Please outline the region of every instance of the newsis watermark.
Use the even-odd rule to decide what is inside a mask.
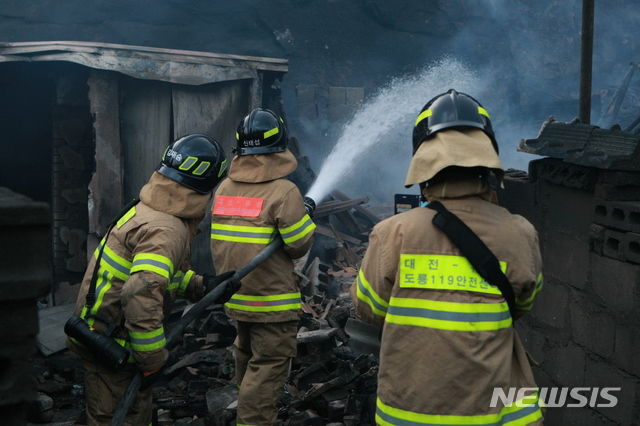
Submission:
[[[581,387],[569,388],[565,387],[559,388],[555,387],[549,388],[510,388],[506,394],[503,388],[494,388],[490,406],[495,408],[500,400],[505,407],[532,407],[538,402],[540,406],[549,407],[585,407],[585,406],[602,408],[613,407],[617,406],[618,398],[611,393],[621,391],[621,387]],[[574,401],[567,403],[568,396]]]

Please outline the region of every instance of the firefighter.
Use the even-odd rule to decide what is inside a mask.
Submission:
[[[315,226],[310,216],[312,208],[305,208],[305,201],[296,185],[286,178],[297,168],[297,161],[288,148],[287,131],[284,121],[271,110],[256,108],[241,121],[236,132],[237,146],[228,177],[215,192],[211,229],[211,248],[214,264],[223,270],[238,268],[252,258],[279,234],[285,244],[243,279],[240,289],[225,306],[227,315],[237,321],[237,337],[234,343],[237,383],[239,387],[237,418],[237,425],[272,426],[277,417],[276,401],[282,393],[289,371],[291,358],[296,357],[296,337],[301,306],[300,282],[294,272],[293,260],[304,256],[311,246]]]
[[[180,138],[168,146],[157,168],[140,192],[138,202],[120,217],[101,242],[88,266],[78,295],[75,316],[81,319],[75,322],[91,332],[84,343],[73,337],[67,337],[67,346],[81,357],[85,370],[86,411],[89,425],[109,425],[121,399],[133,375],[140,371],[144,374],[141,388],[125,420],[126,425],[149,425],[152,420],[152,398],[150,384],[160,376],[168,355],[165,345],[163,321],[167,318],[174,300],[179,296],[195,302],[231,274],[227,273],[217,276],[199,275],[190,270],[191,244],[211,199],[213,190],[225,175],[228,163],[218,142],[205,135],[194,134]],[[102,358],[111,348],[92,350],[91,334],[102,339],[107,335],[128,350],[124,366],[118,369],[105,365]],[[234,288],[230,286],[219,301],[228,300]]]
[[[377,425],[541,425],[543,421],[529,360],[512,322],[531,309],[535,297],[542,286],[541,258],[536,230],[527,220],[498,206],[497,198],[488,181],[491,171],[502,186],[504,172],[498,156],[498,147],[487,111],[473,98],[452,89],[430,100],[419,114],[413,132],[413,155],[405,182],[407,188],[418,183],[427,206],[413,209],[382,221],[372,230],[369,246],[351,291],[357,316],[382,328],[376,414]],[[486,249],[503,280],[485,280],[470,263],[481,244]],[[511,404],[493,394],[527,396]],[[478,249],[470,252],[466,246],[479,237]],[[460,247],[452,241],[456,234],[463,236]],[[460,222],[450,219],[451,212]],[[442,206],[448,211],[439,215]]]

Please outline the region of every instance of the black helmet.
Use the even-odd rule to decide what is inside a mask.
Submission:
[[[267,109],[256,108],[239,123],[236,134],[237,146],[235,151],[238,155],[265,154],[281,152],[287,150],[288,140],[287,131],[283,120],[273,112]]]
[[[481,104],[469,95],[450,89],[449,91],[433,98],[425,105],[416,121],[413,132],[413,153],[415,153],[422,142],[430,136],[441,130],[454,127],[474,127],[483,130],[490,138],[497,154],[499,152],[497,143],[492,127],[488,112],[483,108]]]
[[[185,186],[203,194],[211,192],[227,172],[227,162],[224,151],[217,141],[206,135],[200,134],[192,134],[180,138],[168,146],[156,171],[161,174]]]

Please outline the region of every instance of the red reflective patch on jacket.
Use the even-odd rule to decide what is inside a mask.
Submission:
[[[260,198],[225,196],[216,196],[215,202],[213,210],[213,214],[218,215],[231,216],[258,217],[261,213],[264,202],[264,199]]]

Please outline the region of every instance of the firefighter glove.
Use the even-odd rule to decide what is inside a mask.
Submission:
[[[151,387],[156,381],[164,376],[165,365],[155,370],[147,372],[142,372],[143,375],[140,387],[140,391],[144,391]]]
[[[234,275],[236,271],[230,271],[217,275],[211,275],[205,274],[203,277],[203,282],[205,293],[206,295],[215,288],[226,280],[230,278]],[[215,301],[221,304],[228,302],[233,295],[238,291],[241,285],[239,281],[232,280],[234,281],[229,281],[226,286],[224,293]]]
[[[307,212],[307,214],[311,217],[313,217],[313,214],[316,208],[316,204],[314,200],[309,197],[304,197],[303,199],[305,208]]]

